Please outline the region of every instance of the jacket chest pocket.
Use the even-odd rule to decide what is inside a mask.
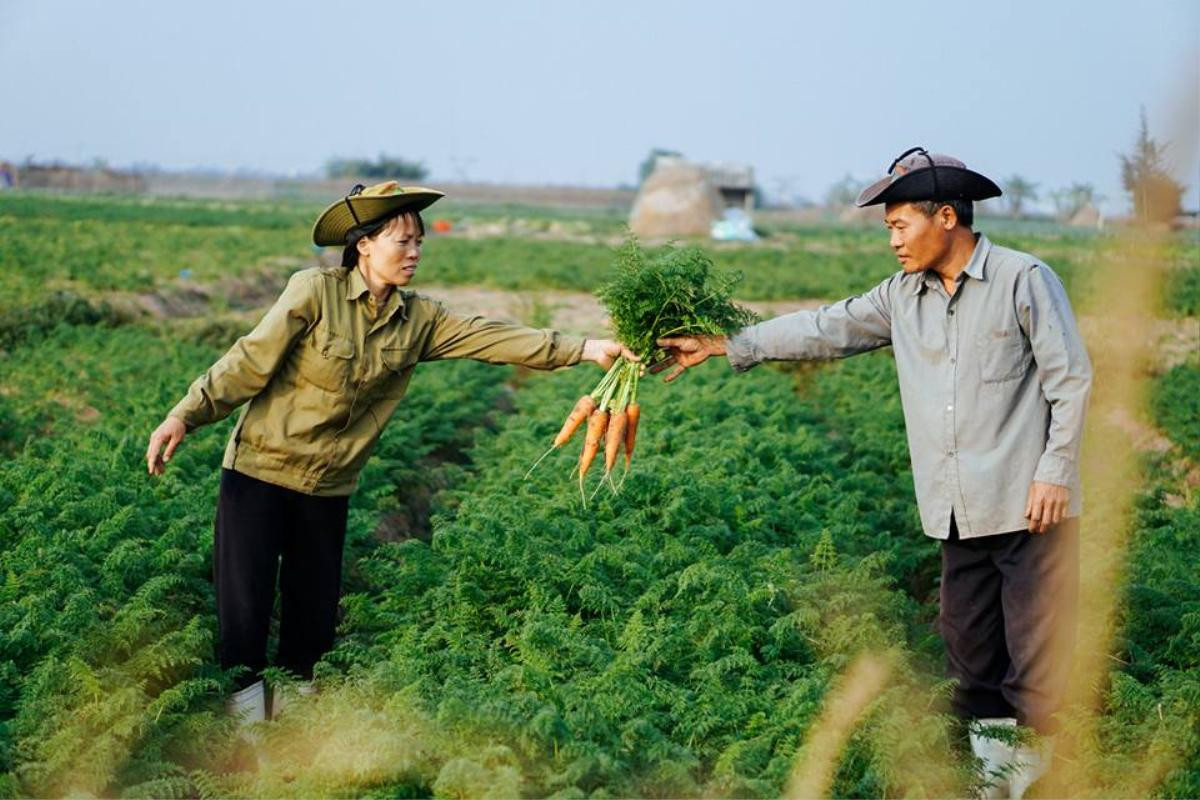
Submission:
[[[1032,363],[1032,353],[1020,327],[979,332],[977,339],[977,347],[981,378],[984,383],[997,383],[1021,378],[1027,373]]]
[[[418,354],[413,347],[397,346],[399,347],[385,347],[380,350],[383,364],[387,371],[391,373],[401,373],[415,365],[418,360]]]
[[[355,351],[353,342],[336,334],[326,333],[301,350],[298,368],[299,375],[302,379],[330,392],[340,392],[344,389],[350,377]]]

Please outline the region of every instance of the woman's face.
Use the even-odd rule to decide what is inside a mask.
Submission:
[[[419,261],[423,237],[414,214],[401,214],[393,219],[373,237],[364,237],[358,241],[359,263],[379,281],[391,286],[406,286],[413,278]]]

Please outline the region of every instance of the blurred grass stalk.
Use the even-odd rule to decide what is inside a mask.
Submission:
[[[1096,336],[1088,343],[1094,375],[1081,458],[1085,510],[1081,526],[1079,622],[1075,659],[1065,705],[1067,721],[1056,743],[1057,763],[1046,778],[1048,796],[1147,796],[1174,765],[1169,748],[1154,747],[1154,741],[1137,742],[1136,748],[1144,751],[1133,761],[1141,767],[1116,779],[1104,765],[1110,755],[1099,731],[1111,672],[1121,659],[1112,651],[1121,622],[1120,615],[1135,496],[1145,482],[1136,440],[1139,430],[1149,430],[1148,396],[1153,365],[1152,341],[1165,267],[1169,262],[1167,233],[1132,229],[1107,243],[1099,253],[1088,299],[1079,311],[1097,319]]]
[[[867,652],[857,656],[846,669],[837,684],[827,696],[821,716],[810,728],[804,744],[797,754],[784,796],[790,798],[816,798],[829,796],[837,766],[851,734],[869,707],[883,692],[893,671],[893,657]]]
[[[1104,768],[1110,757],[1100,731],[1110,674],[1121,659],[1113,653],[1114,639],[1119,630],[1134,500],[1144,481],[1136,439],[1138,429],[1150,430],[1149,393],[1154,366],[1154,319],[1164,313],[1160,307],[1166,269],[1171,263],[1171,234],[1163,229],[1128,228],[1104,246],[1092,278],[1093,288],[1080,311],[1099,320],[1096,337],[1088,344],[1095,371],[1081,458],[1085,508],[1081,529],[1080,617],[1074,669],[1066,703],[1069,722],[1057,741],[1057,763],[1044,782],[1046,796],[1148,796],[1183,756],[1165,739],[1162,725],[1134,746],[1140,753],[1120,753],[1139,768],[1125,771]],[[1171,91],[1177,113],[1172,122],[1171,141],[1175,144],[1174,161],[1180,165],[1195,164],[1199,140],[1196,110],[1200,99],[1190,70]]]

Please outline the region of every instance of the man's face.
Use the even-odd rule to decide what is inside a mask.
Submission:
[[[885,224],[890,233],[890,243],[905,273],[913,273],[923,271],[941,262],[948,255],[951,244],[951,231],[956,221],[952,214],[947,218],[944,207],[931,217],[927,216],[910,202],[888,203],[885,207]]]

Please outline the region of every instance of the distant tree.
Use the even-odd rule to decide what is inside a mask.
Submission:
[[[1123,188],[1130,193],[1136,219],[1141,223],[1160,222],[1169,222],[1181,213],[1181,199],[1184,187],[1170,175],[1165,162],[1167,144],[1160,144],[1150,137],[1144,107],[1141,111],[1139,136],[1130,155],[1120,155]]]
[[[1027,202],[1032,202],[1038,200],[1037,184],[1029,181],[1017,174],[1013,174],[1005,182],[1003,191],[1008,203],[1009,212],[1012,217],[1017,218],[1021,216]]]
[[[1064,187],[1050,192],[1049,196],[1055,208],[1056,218],[1065,221],[1071,220],[1080,210],[1090,205],[1095,206],[1101,199],[1091,183],[1073,183],[1068,187]]]
[[[867,184],[848,174],[832,185],[826,192],[825,201],[827,207],[834,208],[853,206],[858,196]]]
[[[653,172],[657,159],[661,156],[683,157],[680,151],[656,147],[651,149],[647,155],[642,161],[639,166],[638,175],[638,180],[639,186]]]
[[[386,180],[422,180],[427,176],[428,170],[423,162],[410,161],[402,158],[391,157],[381,153],[376,160],[341,158],[330,159],[326,165],[326,175],[331,178],[364,178]]]

